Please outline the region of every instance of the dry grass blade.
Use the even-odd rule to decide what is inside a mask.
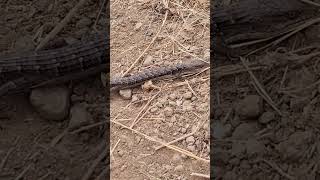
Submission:
[[[167,143],[157,140],[143,133],[131,128],[120,123],[119,122],[111,121],[112,122],[115,124],[120,126],[126,129],[130,130],[135,133],[138,134],[151,141],[159,143],[168,148],[178,152],[186,155],[195,159],[200,160],[204,162],[209,163],[210,161],[206,159],[199,157],[190,152],[175,146],[171,145],[167,145]]]
[[[249,68],[247,63],[245,59],[242,57],[240,57],[240,59],[243,64],[247,70],[253,80],[255,85],[257,88],[258,93],[261,93],[262,96],[271,107],[281,116],[282,116],[282,114],[280,110],[276,107],[276,105],[265,90],[264,89],[263,87],[253,73]]]

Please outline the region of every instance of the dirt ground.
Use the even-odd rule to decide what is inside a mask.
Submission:
[[[212,171],[212,178],[225,180],[248,179],[266,179],[270,180],[295,179],[299,180],[305,179],[312,180],[320,178],[319,160],[320,156],[319,125],[319,67],[319,48],[320,40],[319,33],[320,27],[319,22],[311,25],[310,20],[305,20],[304,25],[310,23],[305,29],[299,30],[293,35],[272,47],[263,49],[251,55],[244,57],[243,61],[238,57],[231,60],[225,57],[219,60],[214,70],[215,84],[211,96],[213,104],[212,109],[213,118],[211,122],[212,133],[211,141],[214,145],[211,149],[213,166]],[[269,43],[280,41],[281,36],[264,43],[259,43],[251,46],[248,52],[252,52]],[[277,26],[273,24],[264,27],[261,32],[265,32],[268,28]],[[233,28],[234,34],[246,33]],[[313,16],[311,20],[315,21],[317,17]],[[298,16],[303,18],[303,13]]]
[[[15,179],[35,180],[36,179],[62,179],[66,180],[93,179],[106,179],[107,168],[105,135],[107,133],[102,125],[72,134],[64,133],[68,128],[71,117],[70,113],[65,119],[57,121],[48,120],[41,117],[30,104],[29,98],[29,94],[0,97],[0,179],[6,180]],[[25,1],[15,0],[5,0],[0,2],[0,50],[1,54],[12,52],[19,53],[23,51],[33,50],[38,44],[67,14],[78,2],[77,0],[65,1],[29,0]],[[88,114],[95,123],[105,121],[106,117],[106,108],[105,91],[99,76],[73,83],[73,88],[70,95],[71,102],[70,107],[71,108],[80,103],[86,105],[87,109],[80,113]],[[55,39],[64,39],[68,44],[81,39],[81,37],[93,31],[94,27],[101,29],[105,27],[106,19],[102,15],[95,26],[95,22],[102,5],[102,1],[89,1],[83,5],[72,19],[56,37]]]
[[[209,69],[201,73],[190,77],[175,79],[170,79],[153,82],[154,85],[160,87],[149,91],[140,87],[132,89],[132,98],[129,92],[125,92],[122,96],[117,93],[111,94],[111,179],[201,179],[197,173],[204,176],[209,176],[209,99]],[[151,67],[167,65],[191,59],[197,59],[208,60],[210,55],[209,6],[209,1],[198,0],[194,1],[180,1],[144,0],[134,1],[112,0],[111,5],[111,76],[115,76],[125,72],[133,64],[132,73]],[[166,147],[158,148],[162,144],[176,141]],[[125,98],[129,93],[129,99]],[[138,59],[138,63],[133,63]]]

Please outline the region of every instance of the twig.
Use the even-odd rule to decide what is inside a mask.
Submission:
[[[27,172],[33,165],[34,164],[29,164],[16,178],[13,180],[19,180],[23,178],[23,177]]]
[[[0,173],[5,165],[5,163],[6,163],[9,156],[13,151],[15,148],[16,147],[13,147],[9,149],[5,156],[2,160],[0,166]]]
[[[105,158],[107,154],[107,152],[103,146],[102,151],[98,157],[94,160],[89,168],[85,174],[82,178],[81,180],[88,180],[92,174],[97,165],[99,164],[101,160]]]
[[[191,176],[193,176],[205,178],[210,179],[210,175],[203,174],[197,173],[191,173]]]
[[[55,27],[39,44],[36,48],[36,51],[39,50],[45,46],[51,39],[55,37],[55,35],[59,33],[66,25],[71,19],[79,8],[86,2],[88,1],[86,0],[80,0],[74,8],[72,9],[71,10],[60,23],[56,26]]]
[[[145,111],[148,106],[149,108],[150,103],[156,98],[154,97],[157,97],[162,90],[159,90],[146,104],[138,114],[132,123],[130,127],[130,128],[134,128],[133,127],[137,122],[137,121],[141,119],[139,118],[141,114],[141,113]],[[143,117],[142,115],[141,118]]]
[[[306,3],[312,5],[320,7],[320,4],[309,0],[299,0]]]
[[[261,92],[263,96],[262,96],[275,111],[281,116],[282,116],[282,114],[280,110],[278,109],[273,101],[264,89],[260,83],[251,70],[249,70],[249,68],[244,58],[242,57],[240,57],[240,59],[243,64],[247,70],[253,80],[255,85],[256,85],[258,92],[260,91]]]
[[[180,148],[176,146],[171,145],[167,145],[167,143],[157,140],[143,133],[131,128],[120,123],[115,121],[111,120],[111,122],[122,127],[131,131],[142,136],[151,141],[159,143],[167,147],[168,148],[181,153],[193,158],[200,160],[204,162],[209,163],[210,161],[206,159],[199,157],[190,152]]]
[[[264,159],[262,161],[269,165],[270,166],[274,169],[281,175],[285,177],[290,180],[295,180],[295,178],[290,175],[286,173],[275,164],[271,162]]]

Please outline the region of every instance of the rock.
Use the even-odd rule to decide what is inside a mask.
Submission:
[[[269,123],[269,122],[274,120],[275,118],[275,113],[268,111],[266,112],[265,112],[260,116],[259,121],[260,123],[265,124]]]
[[[88,113],[88,112],[85,105],[83,104],[78,104],[71,108],[70,115],[70,119],[68,128],[71,130],[73,130],[79,128],[79,127],[87,125],[92,123],[93,121],[93,119],[90,113]]]
[[[173,155],[172,160],[172,161],[176,163],[181,161],[182,159],[181,155],[176,153],[176,154]]]
[[[185,92],[187,93],[183,94],[184,99],[189,100],[187,99],[191,99],[193,95],[192,92]]]
[[[243,99],[237,104],[235,109],[236,113],[240,116],[241,119],[251,119],[260,116],[263,111],[263,101],[261,97],[257,95],[249,95]]]
[[[195,140],[196,139],[192,136],[190,136],[186,138],[187,145],[188,144],[194,144]]]
[[[183,171],[184,168],[183,165],[177,165],[174,169],[174,171],[179,171],[179,172]]]
[[[254,138],[250,138],[246,143],[246,149],[247,153],[249,156],[258,155],[258,156],[263,155],[265,151],[265,147],[264,144],[263,144],[255,139]]]
[[[119,90],[119,92],[120,96],[127,100],[130,100],[132,96],[132,90],[130,89],[122,89],[124,90]]]
[[[149,110],[150,113],[154,113],[158,111],[158,108],[156,107],[154,107]]]
[[[222,139],[230,135],[231,133],[231,129],[232,129],[230,124],[225,125],[223,124],[219,121],[212,123],[213,131],[212,129],[213,133],[213,137],[217,139]]]
[[[254,135],[258,130],[257,124],[255,123],[243,123],[241,124],[237,127],[236,128],[233,133],[232,135],[232,139],[241,140],[247,140],[249,138],[254,136]]]
[[[176,100],[177,96],[175,93],[173,93],[169,95],[169,99],[173,101]]]
[[[233,142],[232,145],[231,152],[232,156],[237,156],[235,157],[241,158],[244,154],[246,150],[246,147],[244,143],[238,142]]]
[[[172,116],[174,112],[172,108],[170,107],[166,107],[164,110],[164,115],[167,117],[171,117]]]
[[[32,91],[29,98],[30,98],[30,102],[37,112],[44,118],[50,120],[60,121],[66,118],[67,117],[70,105],[70,94],[69,90],[65,87],[61,86],[62,87],[44,88],[39,88],[32,90]]]
[[[143,64],[145,66],[149,66],[153,64],[154,63],[153,58],[152,56],[148,55],[144,61]]]
[[[194,145],[189,145],[188,144],[187,149],[192,152],[196,150],[194,149],[196,149]]]
[[[182,106],[182,110],[185,111],[192,111],[193,109],[193,108],[192,104],[190,100],[187,100],[183,102]]]
[[[140,29],[140,28],[143,24],[140,22],[136,23],[136,24],[134,28],[134,30],[136,30]]]
[[[131,102],[132,100],[132,102],[136,102],[140,100],[141,98],[141,97],[135,94],[133,95],[132,96]]]

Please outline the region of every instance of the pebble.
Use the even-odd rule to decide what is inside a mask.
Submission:
[[[193,95],[192,92],[187,92],[183,94],[183,98],[187,100],[191,99]]]
[[[213,137],[217,139],[222,139],[230,135],[231,133],[232,128],[230,124],[225,125],[223,124],[219,121],[218,121],[214,123],[213,122],[212,128],[213,126]]]
[[[169,95],[169,99],[173,101],[176,100],[177,96],[175,93],[173,93]]]
[[[131,99],[132,95],[132,90],[130,89],[122,89],[124,90],[120,90],[119,93],[121,97],[127,100]]]
[[[194,144],[195,140],[196,139],[192,136],[190,136],[186,138],[186,142],[189,144]]]
[[[256,155],[263,155],[264,151],[265,153],[265,148],[264,144],[263,144],[259,141],[255,140],[257,139],[251,138],[246,142],[247,155],[248,154],[249,156]]]
[[[258,130],[257,124],[255,123],[243,123],[241,124],[237,127],[235,129],[232,135],[232,139],[241,140],[245,140],[249,138],[254,136],[254,135]]]
[[[176,102],[174,101],[169,101],[169,103],[167,103],[171,106],[176,106]]]
[[[149,66],[153,64],[154,63],[153,58],[152,56],[148,55],[144,61],[143,64],[145,66]]]
[[[175,162],[179,162],[183,159],[182,158],[180,154],[174,154],[172,158],[172,161]]]
[[[179,172],[183,171],[184,168],[183,165],[177,165],[174,169],[174,171],[179,171]]]
[[[266,124],[274,120],[275,118],[275,113],[268,111],[266,112],[265,112],[260,116],[259,121],[260,123],[265,124]]]
[[[71,131],[72,130],[79,128],[79,127],[87,125],[92,123],[93,121],[93,119],[90,113],[88,112],[85,104],[77,104],[71,108],[70,115],[70,119],[68,127]]]
[[[167,117],[171,117],[172,116],[174,112],[173,108],[169,107],[166,107],[164,110],[164,115]]]
[[[64,120],[67,116],[69,111],[70,103],[70,94],[69,89],[63,86],[59,87],[47,88],[39,88],[32,90],[32,91],[29,98],[30,98],[30,102],[32,105],[40,115],[41,116],[46,119],[51,120],[60,121]]]
[[[181,128],[180,132],[184,134],[188,131],[187,130],[186,128]]]
[[[154,113],[157,112],[158,108],[156,107],[154,107],[150,109],[150,113]]]
[[[246,150],[246,147],[244,143],[238,142],[233,142],[232,145],[231,152],[232,156],[241,157],[243,156]]]
[[[140,97],[138,95],[134,94],[133,96],[132,94],[132,98],[131,101],[134,102],[141,100],[140,99]]]
[[[184,100],[182,107],[183,111],[192,111],[193,109],[193,107],[190,100],[186,100],[185,102]]]
[[[139,22],[135,24],[134,30],[136,30],[140,29],[140,28],[143,24],[140,22]]]
[[[263,101],[261,97],[257,95],[248,95],[237,104],[235,109],[236,113],[240,116],[241,119],[251,119],[260,116],[263,111]]]
[[[196,149],[194,145],[189,145],[188,144],[187,149],[192,152],[196,150],[194,149]]]

